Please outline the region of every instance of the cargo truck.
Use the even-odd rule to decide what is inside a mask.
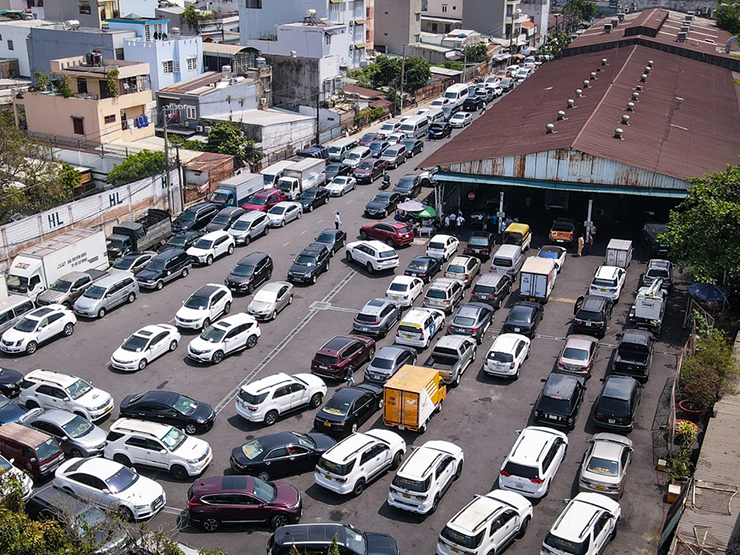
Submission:
[[[422,433],[426,431],[428,423],[433,414],[441,410],[443,402],[446,396],[446,388],[445,383],[439,371],[434,369],[420,366],[404,365],[384,386],[383,424],[401,430],[406,429]]]
[[[639,288],[636,296],[635,301],[630,310],[628,318],[629,327],[650,331],[657,335],[661,331],[665,314],[667,292],[662,289],[662,280],[658,279],[653,281],[651,285]]]
[[[220,182],[215,190],[210,196],[208,200],[220,208],[240,206],[245,203],[250,195],[265,188],[263,175],[245,172]]]
[[[535,301],[543,304],[547,302],[550,294],[555,285],[557,274],[557,263],[552,259],[536,257],[531,257],[526,259],[520,271],[520,278],[519,299],[529,301]]]
[[[273,164],[262,170],[260,173],[263,177],[263,188],[272,188],[276,186],[279,179],[283,176],[285,169],[293,165],[296,162],[293,160],[283,160]]]
[[[605,260],[605,264],[608,266],[614,266],[626,269],[629,267],[633,253],[632,241],[619,239],[611,239],[607,246]]]
[[[326,161],[320,158],[305,158],[296,162],[285,169],[283,175],[278,181],[276,187],[284,193],[289,200],[294,201],[298,199],[303,191],[312,187],[323,185],[325,181]]]
[[[0,275],[0,301],[8,297],[8,291],[5,277],[4,275]]]
[[[125,221],[113,227],[112,234],[106,240],[106,245],[108,257],[111,262],[131,252],[138,252],[149,249],[155,249],[164,244],[172,234],[171,223],[171,217],[168,211],[159,209],[149,209],[147,215],[135,221]]]
[[[104,232],[85,228],[78,228],[62,234],[27,249],[17,255],[10,266],[7,278],[8,291],[13,294],[26,296],[35,300],[37,296],[56,280],[71,271],[106,270],[109,265],[106,248],[106,240]]]

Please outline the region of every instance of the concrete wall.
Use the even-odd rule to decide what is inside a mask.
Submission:
[[[534,44],[538,47],[544,44],[547,33],[550,10],[550,0],[534,0],[527,2],[522,2],[518,5],[520,10],[531,18],[537,27],[537,32],[540,36],[538,40]]]
[[[201,37],[182,37],[176,40],[168,40],[146,41],[138,39],[124,41],[124,54],[126,60],[145,62],[149,63],[151,70],[151,76],[152,90],[155,91],[182,81],[186,81],[196,77],[203,72],[203,62],[202,41]],[[167,61],[179,61],[180,72],[164,73],[163,63]],[[195,69],[188,69],[187,59],[195,59]]]
[[[386,53],[402,55],[403,46],[417,41],[417,37],[421,31],[421,0],[375,0],[374,37],[374,42],[377,49],[382,50],[381,46],[385,48]],[[462,0],[452,0],[461,4]]]
[[[149,18],[156,18],[155,11],[158,7],[158,0],[118,0],[120,7],[120,18],[129,14],[136,14],[142,17]]]
[[[27,38],[31,26],[41,26],[45,23],[39,21],[4,21],[0,23],[0,36],[3,38],[0,41],[0,58],[17,58],[19,68],[20,76],[26,77],[30,77],[32,73],[29,58]],[[13,49],[10,49],[11,44]]]
[[[100,21],[97,2],[96,0],[82,0],[86,1],[91,13],[80,13],[80,2],[72,0],[44,0],[44,12],[46,20],[61,22],[68,20],[75,20],[79,21],[82,27],[100,28]]]
[[[269,153],[290,147],[297,151],[305,145],[314,143],[315,134],[315,124],[314,120],[301,120],[303,121],[285,122],[268,125],[253,125],[246,122],[242,124],[245,134],[250,138],[262,143],[262,148],[265,153]]]
[[[505,0],[465,0],[465,5],[462,20],[462,29],[474,29],[484,34],[499,37],[504,37],[506,27],[505,23],[506,9],[506,4]]]
[[[265,56],[268,65],[272,66],[273,83],[272,100],[275,107],[292,110],[297,110],[298,104],[315,104],[316,95],[320,92],[319,69],[319,60],[308,58],[298,58],[275,56]]]
[[[463,0],[428,0],[427,9],[423,14],[428,16],[455,19],[462,19],[463,9]]]
[[[630,12],[640,11],[655,8],[659,8],[686,13],[689,11],[713,11],[719,2],[708,0],[620,0],[619,5]],[[636,5],[636,8],[633,7],[633,1]]]
[[[302,21],[307,9],[316,9],[316,19],[329,18],[328,0],[262,0],[262,9],[245,8],[245,0],[239,0],[240,38],[241,44],[246,44],[247,39],[258,39],[264,35],[276,35],[276,25],[283,23]]]

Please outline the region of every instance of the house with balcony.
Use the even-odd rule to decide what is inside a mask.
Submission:
[[[155,130],[146,106],[152,99],[149,63],[107,59],[98,53],[88,53],[87,55],[52,60],[50,64],[51,74],[50,82],[66,83],[66,91],[60,86],[50,86],[38,92],[24,92],[13,97],[13,109],[17,124],[24,124],[30,133],[56,139],[63,142],[82,143],[98,145],[120,140],[129,142],[152,136]]]

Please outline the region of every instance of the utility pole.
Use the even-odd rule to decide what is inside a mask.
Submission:
[[[317,146],[321,144],[320,139],[320,91],[316,96],[316,131],[315,142]]]
[[[399,115],[402,115],[403,107],[403,95],[404,79],[405,69],[406,45],[404,45],[402,52],[402,63],[400,81],[400,106]]]

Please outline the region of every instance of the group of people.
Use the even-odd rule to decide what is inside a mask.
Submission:
[[[577,251],[575,255],[576,256],[590,255],[592,252],[592,248],[594,240],[594,236],[596,233],[596,226],[592,226],[587,229],[585,233],[580,233],[577,239]]]
[[[463,226],[466,221],[462,212],[459,208],[456,213],[454,210],[445,216],[444,221],[444,228],[446,232],[450,235],[459,236]]]

